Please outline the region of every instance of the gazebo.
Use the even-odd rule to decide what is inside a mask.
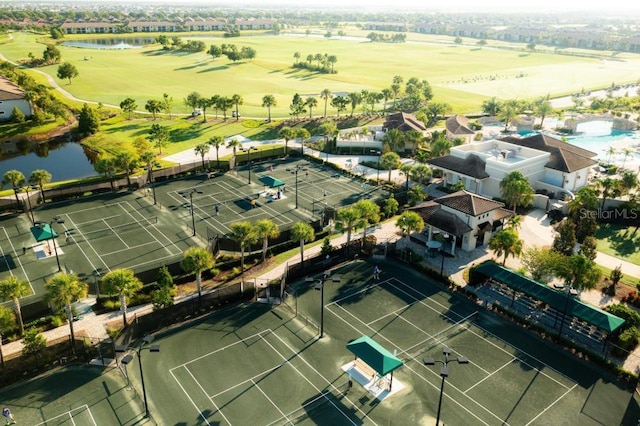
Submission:
[[[372,379],[378,382],[389,376],[387,391],[391,391],[393,379],[393,371],[403,365],[402,361],[368,336],[365,335],[348,343],[346,348],[355,355],[354,366],[367,375],[373,376]]]

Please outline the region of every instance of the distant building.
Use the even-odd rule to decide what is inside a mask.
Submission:
[[[463,139],[465,143],[471,143],[476,133],[468,125],[468,118],[463,116],[455,115],[448,118],[445,122],[446,133],[446,137],[452,139]]]
[[[3,77],[0,76],[0,121],[8,121],[11,117],[14,107],[16,107],[27,117],[31,117],[32,113],[31,103],[26,99],[24,91],[18,86]]]

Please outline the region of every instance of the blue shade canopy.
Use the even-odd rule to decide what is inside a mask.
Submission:
[[[59,235],[51,228],[50,224],[46,223],[39,226],[34,226],[30,228],[32,234],[37,242],[40,242],[56,238]]]
[[[271,176],[263,176],[259,178],[259,181],[269,188],[274,188],[282,186],[286,185],[285,184],[284,182],[278,179]]]
[[[368,336],[363,336],[347,344],[347,349],[373,369],[381,376],[387,375],[396,369],[402,366],[403,362]]]

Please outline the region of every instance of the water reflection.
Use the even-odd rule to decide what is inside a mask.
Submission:
[[[102,49],[126,49],[139,48],[155,42],[155,38],[145,37],[139,37],[137,38],[106,38],[70,41],[66,41],[62,43],[62,46],[83,48]]]
[[[0,175],[9,170],[18,170],[28,177],[34,170],[43,169],[51,173],[53,182],[89,177],[98,175],[93,166],[98,154],[92,151],[78,143],[69,141],[64,137],[40,143],[32,143],[25,140],[21,140],[2,144],[2,157],[0,157]]]

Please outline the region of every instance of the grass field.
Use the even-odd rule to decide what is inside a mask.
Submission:
[[[636,227],[626,227],[609,224],[603,224],[598,229],[595,236],[598,241],[597,250],[604,253],[620,258],[635,264],[640,264],[640,233],[634,231]]]
[[[166,92],[175,99],[175,112],[187,112],[182,100],[193,90],[206,96],[239,94],[245,99],[240,111],[244,117],[266,117],[266,109],[261,106],[263,95],[273,93],[278,103],[271,111],[274,117],[289,115],[288,107],[293,93],[316,96],[326,87],[334,93],[359,91],[363,89],[378,91],[390,86],[394,75],[426,79],[434,87],[434,101],[448,103],[456,114],[478,111],[482,101],[495,96],[500,99],[522,99],[548,95],[555,96],[598,87],[607,87],[613,82],[636,81],[640,55],[620,54],[610,60],[546,53],[533,53],[522,50],[502,50],[486,47],[481,49],[476,46],[419,42],[393,44],[294,36],[254,36],[233,38],[234,45],[254,47],[258,57],[251,62],[232,64],[225,58],[212,59],[205,52],[194,54],[164,52],[156,45],[139,49],[119,50],[82,49],[60,46],[63,60],[73,63],[81,75],[70,84],[55,77],[57,65],[41,69],[53,76],[63,88],[79,98],[117,105],[127,97],[135,98],[141,110],[149,98],[159,98]],[[324,53],[337,55],[336,74],[324,75],[291,68],[296,50],[305,58],[307,54]],[[33,34],[15,33],[12,42],[1,45],[0,52],[11,60],[25,59],[30,51],[37,56],[45,49]],[[182,37],[203,40],[207,45],[220,44],[229,40],[190,34]],[[319,113],[323,108],[322,101],[315,110]]]

